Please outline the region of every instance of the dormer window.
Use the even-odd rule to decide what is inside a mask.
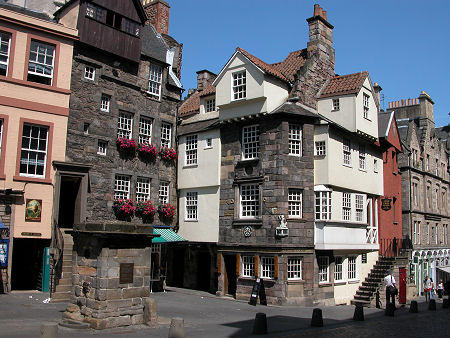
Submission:
[[[206,100],[206,105],[205,103],[206,109],[205,107],[206,112],[210,112],[215,111],[215,99],[209,99],[211,100]]]
[[[363,117],[367,119],[369,118],[369,95],[363,93]]]
[[[246,98],[246,71],[244,70],[245,71],[234,73],[233,72],[232,78],[233,100],[237,100]]]
[[[339,98],[335,99],[332,100],[333,111],[339,111],[340,109],[340,105]]]

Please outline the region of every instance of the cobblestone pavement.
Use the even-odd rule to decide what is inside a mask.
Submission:
[[[437,311],[428,311],[426,303],[419,303],[419,314],[409,313],[408,305],[397,310],[394,317],[386,317],[381,309],[364,309],[365,322],[352,321],[354,306],[344,306],[322,307],[324,322],[324,328],[312,328],[310,325],[313,308],[293,306],[251,306],[246,303],[227,298],[222,298],[203,292],[181,289],[171,288],[167,293],[153,293],[152,298],[156,299],[158,305],[159,323],[156,327],[138,326],[97,331],[93,330],[77,330],[59,327],[59,337],[168,337],[171,318],[180,317],[184,319],[186,337],[251,337],[255,314],[261,312],[266,314],[269,334],[265,337],[279,337],[283,338],[306,337],[450,337],[450,309],[442,309],[442,303],[437,302]],[[33,292],[15,292],[7,295],[0,295],[0,337],[39,337],[40,326],[45,322],[59,322],[66,304],[55,304],[42,302],[48,298],[48,294]]]

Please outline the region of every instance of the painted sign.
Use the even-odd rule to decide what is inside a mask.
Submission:
[[[391,209],[391,199],[387,198],[385,198],[381,200],[382,203],[381,208],[382,210],[387,211]]]
[[[34,199],[27,199],[26,201],[25,214],[25,221],[30,222],[40,222],[41,220],[42,204],[42,200]]]

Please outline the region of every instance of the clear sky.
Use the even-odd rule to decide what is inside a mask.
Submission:
[[[356,0],[231,0],[227,1],[211,0],[165,0],[171,5],[169,34],[183,45],[182,83],[185,89],[196,88],[196,70],[207,69],[217,74],[238,46],[268,63],[274,63],[282,60],[292,51],[305,48],[308,40],[308,26],[306,19],[313,15],[313,6],[316,2],[327,12],[328,20],[334,27],[334,46],[336,54],[336,73],[342,75],[368,70],[373,82],[378,82],[383,89],[384,101],[383,107],[387,108],[389,101],[418,97],[422,90],[426,91],[434,102],[434,113],[436,127],[450,124],[450,0],[380,0],[376,1]]]

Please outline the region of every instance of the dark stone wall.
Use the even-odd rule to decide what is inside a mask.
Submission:
[[[131,198],[135,201],[135,185],[137,177],[151,178],[151,199],[154,206],[158,207],[159,187],[160,181],[170,181],[170,204],[177,206],[176,187],[176,164],[167,164],[158,158],[153,162],[146,162],[137,157],[124,157],[118,152],[116,144],[118,116],[121,111],[133,114],[133,139],[138,140],[138,128],[140,115],[153,119],[152,134],[152,142],[159,151],[161,122],[172,123],[172,146],[175,146],[175,134],[177,106],[181,96],[178,89],[166,85],[168,73],[164,67],[161,100],[156,100],[147,95],[150,60],[142,59],[139,64],[121,59],[81,44],[76,44],[74,50],[74,58],[71,85],[70,113],[68,124],[66,160],[91,165],[89,176],[89,188],[87,200],[87,222],[112,222],[116,221],[112,208],[115,174],[131,175]],[[111,96],[109,112],[100,111],[101,94],[105,94]],[[84,70],[86,65],[95,67],[96,71],[94,82],[84,79]],[[97,144],[99,139],[108,142],[107,156],[97,155]],[[84,123],[89,123],[88,133],[84,132]],[[161,223],[156,214],[154,223]],[[136,216],[133,221],[140,222]],[[178,218],[174,215],[173,222]]]

